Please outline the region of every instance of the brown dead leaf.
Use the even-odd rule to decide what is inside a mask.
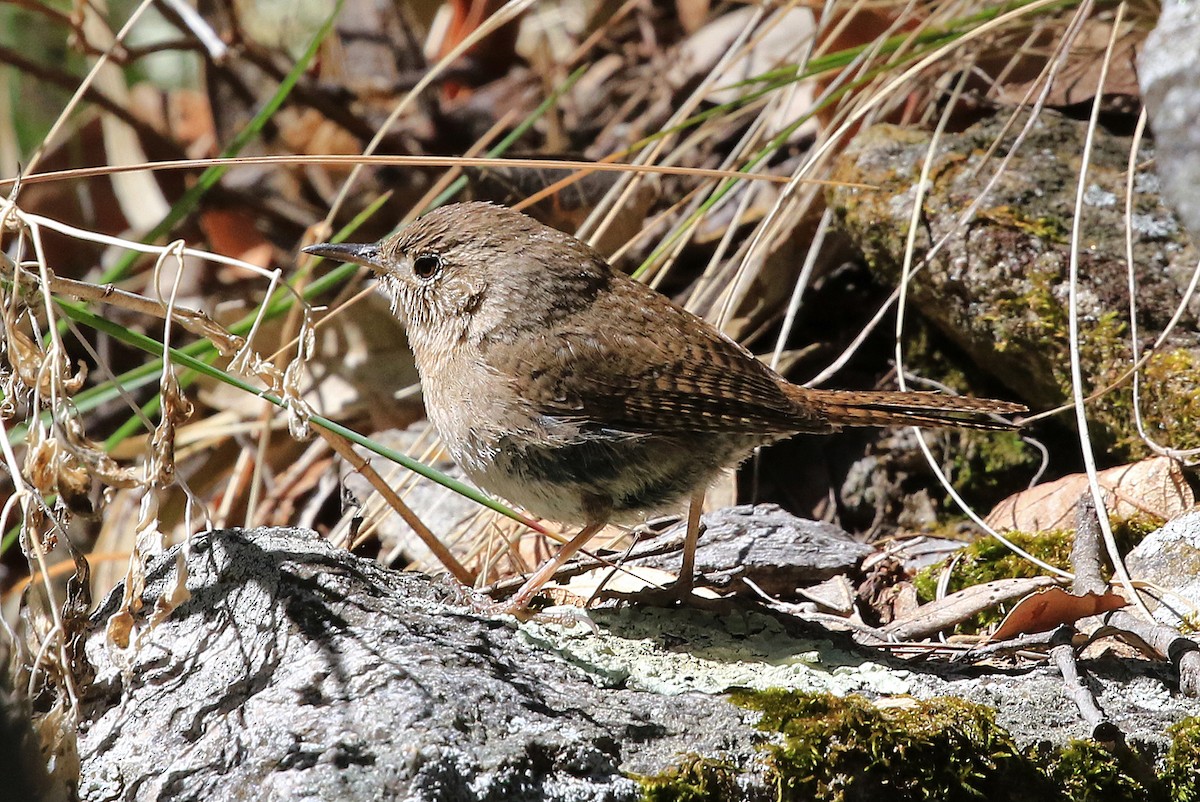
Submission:
[[[1111,32],[1111,21],[1096,18],[1085,22],[1053,84],[1045,101],[1050,107],[1064,107],[1092,101],[1095,96],[1098,80]],[[1136,63],[1146,32],[1135,28],[1118,39],[1106,77],[1103,93],[1109,97],[1120,95],[1140,97]],[[1006,83],[999,87],[1000,102],[1015,104],[1022,102],[1030,88],[1040,78],[1032,77],[1026,81]],[[1042,53],[1038,48],[1030,48],[1025,52]],[[1034,63],[1040,68],[1040,60],[1035,58]]]
[[[1125,518],[1141,513],[1151,514],[1168,521],[1196,504],[1196,497],[1179,464],[1168,457],[1154,457],[1132,464],[1115,467],[1099,472],[1099,484],[1105,490],[1106,509],[1110,515]],[[1073,474],[1064,478],[1017,493],[998,504],[986,518],[987,525],[1002,531],[1018,530],[1031,532],[1074,527],[1075,503],[1089,488],[1086,474]]]
[[[446,5],[449,9],[449,19],[444,22],[444,27],[435,26],[431,28],[430,39],[426,45],[427,51],[436,52],[435,61],[446,57],[449,53],[503,6],[501,0],[453,0]],[[519,27],[515,20],[498,29],[468,50],[463,56],[478,67],[479,74],[495,77],[505,75],[516,60],[516,43]],[[461,82],[448,80],[443,83],[443,94],[449,100],[470,92],[470,87]]]
[[[130,109],[139,118],[160,131],[168,132],[175,142],[183,147],[188,158],[202,158],[216,155],[217,136],[208,96],[201,91],[181,88],[164,92],[147,82],[140,82],[130,89]]]
[[[185,89],[176,89],[167,94],[167,117],[169,128],[178,141],[185,146],[188,158],[200,158],[217,154],[217,135],[208,96],[198,91]]]
[[[976,614],[1009,600],[1026,596],[1036,589],[1052,585],[1057,581],[1051,577],[1042,577],[1002,579],[968,587],[942,598],[923,605],[904,618],[900,618],[881,629],[891,639],[901,641],[915,640],[929,636],[968,620]]]
[[[362,152],[363,144],[355,135],[314,109],[283,110],[278,114],[279,138],[286,148],[298,154],[319,155],[355,155]],[[325,165],[322,170],[335,175],[348,174],[352,168],[348,166],[333,166]]]
[[[1073,623],[1082,618],[1122,608],[1128,603],[1121,595],[1112,592],[1098,593],[1073,594],[1061,587],[1048,587],[1036,591],[1022,598],[1011,610],[988,640],[993,641],[1002,641],[1021,635],[1048,631],[1059,625]]]
[[[676,0],[675,4],[678,17],[681,24],[686,32],[693,33],[707,21],[711,5],[711,0]]]
[[[246,210],[226,208],[205,210],[200,219],[200,225],[216,253],[232,256],[265,269],[270,266],[274,248],[255,226],[255,217]]]
[[[845,574],[838,574],[816,585],[804,588],[797,588],[798,595],[817,604],[824,609],[840,615],[849,615],[853,613],[856,600],[855,588]]]

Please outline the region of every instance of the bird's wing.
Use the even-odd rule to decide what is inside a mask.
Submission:
[[[567,320],[532,337],[496,339],[484,349],[486,360],[514,377],[518,391],[540,414],[590,422],[610,429],[637,433],[722,432],[766,435],[830,431],[832,427],[818,410],[806,410],[787,397],[776,374],[746,351],[711,327],[640,284],[618,296],[598,299],[592,320],[601,320],[606,326],[580,327],[579,321]]]

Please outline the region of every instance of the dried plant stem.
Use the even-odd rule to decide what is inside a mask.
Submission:
[[[71,297],[81,300],[99,302],[158,319],[166,319],[167,309],[160,301],[110,285],[102,285],[63,278],[48,273],[48,289],[52,294]],[[221,350],[231,345],[238,346],[243,339],[233,335],[210,318],[206,313],[174,305],[172,309],[173,320],[192,333],[210,340]]]
[[[358,455],[344,438],[319,426],[316,430],[337,453],[350,465],[364,476],[397,513],[411,528],[442,564],[459,582],[469,587],[473,585],[475,579],[474,574],[464,567],[400,497],[395,491],[374,469],[367,460]]]

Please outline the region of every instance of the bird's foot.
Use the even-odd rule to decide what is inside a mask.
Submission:
[[[529,605],[534,599],[523,599],[518,596],[499,601],[494,600],[480,594],[473,594],[472,598],[464,604],[470,612],[487,617],[511,616],[522,622],[532,621],[569,626],[580,623],[596,631],[596,625],[587,615],[584,609],[575,610],[565,606],[554,607],[547,610],[534,609]]]
[[[662,587],[648,587],[640,590],[623,592],[619,591],[602,591],[602,599],[655,607],[688,607],[707,610],[724,609],[728,607],[730,601],[723,597],[697,592],[691,579],[681,578],[670,584]]]

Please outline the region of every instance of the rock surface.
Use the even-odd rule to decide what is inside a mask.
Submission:
[[[874,552],[874,548],[856,541],[840,527],[829,523],[799,518],[775,504],[747,504],[715,510],[702,516],[704,530],[696,551],[696,569],[704,584],[721,590],[748,592],[743,580],[749,579],[761,590],[772,596],[794,596],[796,588],[821,582],[834,576],[855,571],[866,556]],[[638,543],[630,554],[628,563],[677,572],[687,523],[681,521],[661,534]]]
[[[593,611],[590,626],[484,618],[455,605],[451,589],[419,575],[391,571],[332,547],[304,529],[208,532],[193,539],[186,561],[189,598],[153,629],[141,621],[138,647],[119,653],[105,640],[104,623],[120,604],[120,587],[97,612],[86,650],[98,676],[83,700],[80,746],[82,800],[288,799],[293,800],[632,800],[642,798],[637,775],[656,775],[702,756],[737,768],[740,799],[774,799],[776,790],[764,782],[766,735],[754,727],[758,717],[718,695],[735,686],[811,689],[879,695],[956,696],[997,708],[997,720],[1022,744],[1090,735],[1052,668],[983,671],[900,661],[853,647],[848,638],[814,630],[808,634],[763,613],[627,609]],[[1134,743],[1165,749],[1167,724],[1200,712],[1200,702],[1175,695],[1165,666],[1141,661],[1084,661],[1105,710]],[[148,612],[176,579],[176,549],[151,563],[143,600]]]
[[[81,795],[83,800],[185,800],[244,799],[331,800],[631,800],[640,798],[639,785],[626,774],[655,774],[692,753],[711,756],[754,770],[760,734],[747,725],[752,714],[700,693],[671,696],[599,686],[583,672],[530,645],[510,621],[485,619],[448,606],[450,591],[418,575],[393,572],[333,548],[310,532],[299,530],[234,530],[197,536],[187,562],[189,599],[158,627],[144,632],[139,650],[118,655],[105,644],[103,621],[118,608],[120,587],[99,610],[87,653],[99,671],[95,686],[83,705]],[[145,594],[149,610],[176,574],[173,554],[152,565]]]
[[[1027,118],[1019,115],[1006,131],[1007,113],[985,120],[960,133],[944,135],[934,154],[917,230],[915,271],[910,282],[910,303],[981,367],[1035,408],[1055,407],[1071,396],[1067,308],[1072,225],[1086,124],[1045,111],[1025,129]],[[1115,382],[1131,363],[1127,266],[1125,256],[1125,187],[1132,140],[1101,130],[1096,134],[1080,218],[1078,309],[1085,393]],[[892,284],[899,279],[921,167],[929,155],[930,133],[879,124],[857,136],[841,156],[834,179],[876,188],[834,187],[828,197],[845,230],[873,268]],[[1197,263],[1197,253],[1181,224],[1158,194],[1158,175],[1139,171],[1134,180],[1133,247],[1140,337],[1151,341],[1164,330],[1181,301]],[[1200,413],[1194,388],[1200,381],[1200,299],[1192,298],[1174,331],[1143,369],[1142,406],[1156,440],[1174,448],[1200,446],[1195,420]],[[1140,447],[1126,386],[1088,411],[1110,442],[1137,452]],[[960,224],[962,214],[982,198],[969,224]],[[1138,161],[1153,159],[1153,149],[1143,142]],[[994,186],[983,190],[1008,159]]]
[[[1158,148],[1158,170],[1163,179],[1166,192],[1191,232],[1200,236],[1200,195],[1195,191],[1200,182],[1200,128],[1195,124],[1200,115],[1200,4],[1194,0],[1168,0],[1163,3],[1158,23],[1147,39],[1139,60],[1138,74]]]
[[[1127,555],[1126,564],[1132,578],[1149,582],[1155,587],[1167,592],[1153,612],[1160,623],[1194,632],[1198,619],[1197,612],[1200,608],[1200,512],[1191,512],[1175,519],[1148,535]]]

